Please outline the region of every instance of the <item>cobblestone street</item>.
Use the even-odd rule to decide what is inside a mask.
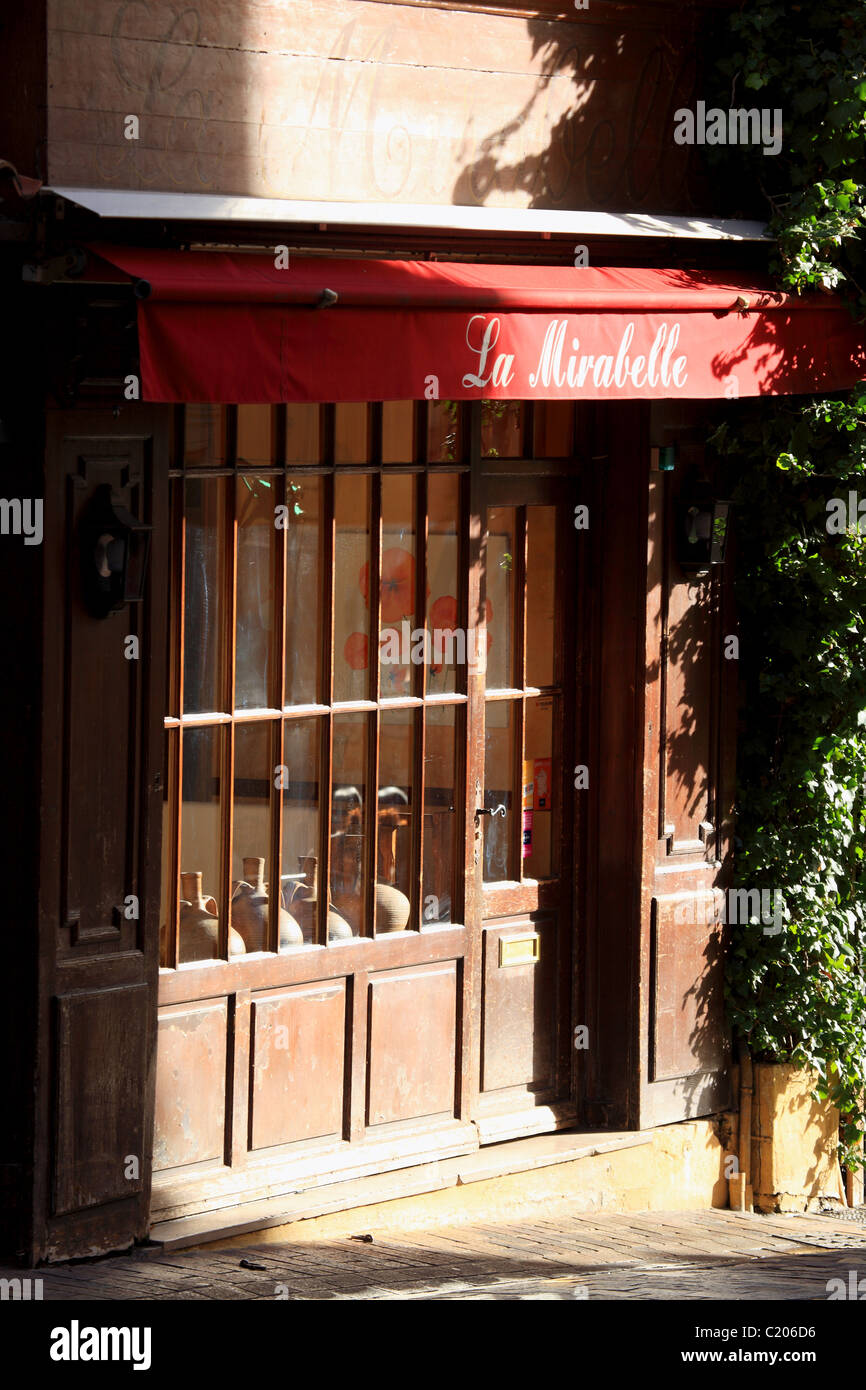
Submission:
[[[866,1278],[866,1224],[827,1216],[751,1216],[725,1211],[630,1214],[577,1212],[568,1201],[547,1206],[537,1218],[497,1224],[465,1224],[418,1231],[376,1233],[325,1239],[290,1238],[218,1248],[166,1251],[148,1247],[128,1255],[31,1271],[31,1276],[43,1279],[44,1300],[455,1300],[459,1299],[752,1300],[827,1301],[830,1279]],[[26,1273],[7,1268],[7,1277]]]

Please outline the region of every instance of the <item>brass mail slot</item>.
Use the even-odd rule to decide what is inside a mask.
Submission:
[[[540,956],[540,937],[538,933],[533,933],[519,936],[501,937],[499,941],[499,967],[512,966],[537,962]]]

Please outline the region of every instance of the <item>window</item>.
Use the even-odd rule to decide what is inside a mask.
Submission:
[[[178,410],[172,488],[172,608],[166,718],[161,964],[168,969],[194,961],[235,959],[256,952],[286,953],[461,921],[462,794],[459,787],[466,714],[466,660],[457,639],[465,631],[466,482],[464,408],[447,403],[392,402],[336,406],[189,406]],[[509,447],[520,424],[508,418],[493,441]]]

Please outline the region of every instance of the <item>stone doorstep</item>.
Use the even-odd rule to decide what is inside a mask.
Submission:
[[[247,1203],[238,1203],[199,1215],[157,1222],[150,1228],[148,1252],[154,1254],[219,1241],[334,1213],[535,1170],[653,1143],[653,1132],[561,1132],[493,1144],[464,1156],[440,1160],[369,1177],[321,1185],[303,1192]]]

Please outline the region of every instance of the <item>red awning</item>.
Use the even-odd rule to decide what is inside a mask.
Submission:
[[[833,295],[791,298],[760,279],[667,269],[570,268],[292,257],[288,266],[279,269],[274,255],[137,249],[100,245],[92,250],[136,281],[143,400],[252,403],[411,399],[558,399],[713,398],[812,392],[850,387],[866,376],[866,332]]]

